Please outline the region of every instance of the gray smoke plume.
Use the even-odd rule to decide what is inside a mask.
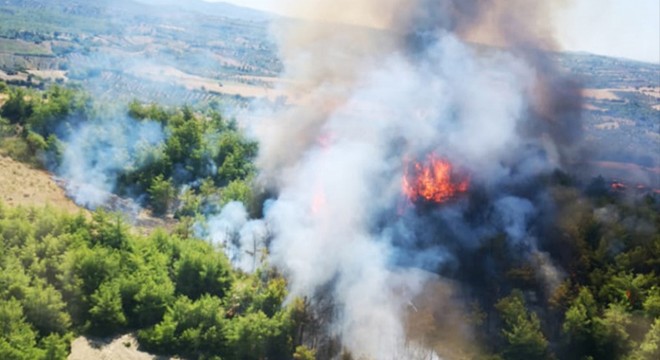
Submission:
[[[335,309],[327,331],[340,340],[343,347],[354,355],[377,359],[409,359],[430,354],[409,340],[404,327],[411,304],[433,276],[428,272],[452,267],[457,258],[452,249],[476,247],[482,238],[501,232],[514,244],[521,244],[529,256],[538,253],[531,225],[545,197],[542,190],[526,196],[517,189],[527,187],[540,177],[579,159],[579,92],[574,84],[558,75],[546,50],[554,49],[545,16],[548,6],[526,1],[366,0],[360,1],[310,1],[304,5],[326,20],[356,24],[358,18],[381,27],[383,31],[315,22],[290,22],[274,28],[289,85],[291,106],[275,110],[252,128],[261,145],[258,162],[263,182],[273,187],[278,196],[264,214],[271,231],[270,261],[288,277],[291,296],[314,298],[321,292],[331,297]],[[402,200],[401,183],[406,159],[420,159],[431,152],[447,159],[470,174],[470,182],[483,189],[491,214],[477,224],[465,220],[470,204],[466,197],[437,206],[432,210],[434,223],[424,235],[420,228],[426,226],[413,210],[396,215]],[[476,46],[466,41],[479,41],[500,47]],[[541,255],[538,262],[551,268],[551,263]]]

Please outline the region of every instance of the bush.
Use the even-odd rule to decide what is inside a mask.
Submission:
[[[232,282],[231,269],[229,262],[224,255],[214,251],[209,246],[195,243],[187,246],[183,248],[179,259],[174,265],[174,275],[177,293],[185,295],[192,299],[198,299],[204,294],[209,294],[223,297],[226,292],[230,287]]]
[[[168,212],[175,197],[175,189],[170,180],[165,180],[162,174],[154,178],[151,185],[148,190],[149,195],[152,208],[155,214],[162,215]]]

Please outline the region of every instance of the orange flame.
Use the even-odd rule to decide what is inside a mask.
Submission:
[[[324,193],[321,191],[317,191],[314,195],[312,200],[311,209],[312,214],[318,214],[325,205],[326,201]]]
[[[465,177],[457,179],[453,172],[453,167],[451,163],[438,157],[436,154],[430,154],[424,163],[416,162],[412,164],[406,164],[403,180],[403,193],[413,202],[421,199],[438,203],[444,202],[454,197],[459,194],[467,191],[469,186],[469,180]]]

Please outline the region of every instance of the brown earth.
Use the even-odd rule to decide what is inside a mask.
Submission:
[[[75,214],[85,210],[79,207],[67,197],[63,189],[58,186],[47,171],[36,169],[0,154],[0,201],[9,206],[27,206],[42,207],[47,205],[60,209],[69,213]]]
[[[14,75],[10,75],[5,72],[1,70],[0,71],[0,81],[27,81],[27,77],[28,77],[26,73],[19,73]]]
[[[127,334],[114,338],[95,338],[79,337],[72,342],[71,353],[67,360],[180,360],[180,358],[157,356],[138,350],[138,343],[133,334]]]
[[[64,211],[71,214],[82,212],[86,215],[91,215],[89,211],[77,205],[68,197],[60,184],[64,182],[60,178],[57,182],[50,173],[44,170],[36,169],[26,164],[14,160],[4,155],[0,155],[0,202],[10,207],[22,206],[29,207],[37,207],[50,206]],[[149,235],[156,229],[161,228],[171,232],[179,222],[170,217],[164,218],[154,217],[149,211],[141,209],[137,214],[130,214],[126,213],[128,222],[133,224],[135,233],[142,235]],[[113,195],[110,202],[105,208],[110,211],[122,211],[121,207],[113,203],[129,201]]]
[[[154,81],[160,81],[167,80],[182,86],[190,90],[197,90],[208,91],[214,93],[232,95],[239,95],[245,97],[255,97],[268,98],[272,100],[285,95],[281,90],[269,88],[274,86],[281,80],[271,77],[261,77],[253,76],[251,80],[259,80],[270,85],[268,87],[253,85],[232,81],[220,81],[186,73],[180,70],[170,66],[151,66],[147,67],[135,67],[127,70],[127,73]]]
[[[583,89],[582,93],[584,97],[591,98],[597,100],[621,100],[621,98],[615,94],[616,92],[637,93],[654,98],[660,100],[660,87],[643,87],[639,88],[625,87],[620,88],[598,89]]]
[[[56,80],[66,80],[67,78],[67,73],[66,71],[58,70],[27,70],[26,72],[40,78],[44,79],[48,79],[53,81]]]
[[[582,89],[582,93],[584,97],[590,98],[598,100],[621,100],[612,90],[620,90],[618,89]]]

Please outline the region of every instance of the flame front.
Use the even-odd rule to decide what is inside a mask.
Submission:
[[[434,154],[429,154],[425,162],[415,162],[412,164],[406,164],[403,180],[403,192],[407,198],[414,202],[422,199],[428,201],[439,203],[445,202],[459,194],[467,191],[469,186],[469,180],[465,177],[459,178],[454,174],[452,164]]]

